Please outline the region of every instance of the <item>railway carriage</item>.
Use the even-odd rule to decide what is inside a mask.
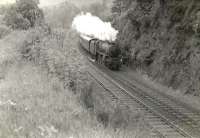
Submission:
[[[81,34],[80,39],[80,44],[85,50],[89,52],[93,59],[95,59],[99,64],[103,64],[109,68],[113,70],[119,70],[121,66],[121,52],[120,48],[113,43],[106,41],[102,41],[98,39],[94,39],[86,36],[82,36]]]

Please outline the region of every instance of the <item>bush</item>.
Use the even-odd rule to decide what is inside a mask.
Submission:
[[[25,30],[29,28],[30,27],[30,23],[27,19],[23,18],[24,17],[20,14],[16,12],[16,10],[11,8],[8,12],[5,17],[6,25],[11,27],[13,29],[23,29]]]
[[[34,27],[38,22],[38,24],[43,20],[44,16],[42,10],[39,9],[36,2],[32,0],[24,1],[26,0],[20,0],[18,1],[10,7],[8,8],[6,13],[4,19],[7,25],[13,28],[14,29],[23,29],[25,30],[31,27]]]
[[[7,35],[10,31],[11,31],[9,27],[8,29],[8,27],[4,25],[0,25],[0,39]]]
[[[3,15],[4,13],[4,7],[2,6],[0,6],[0,15]]]
[[[109,123],[109,113],[104,112],[100,112],[102,113],[97,114],[97,121],[103,124],[104,127],[107,127]]]
[[[127,124],[131,122],[128,122],[129,117],[128,114],[123,113],[123,111],[118,105],[114,110],[114,111],[112,115],[112,119],[110,121],[112,122],[110,122],[112,126],[115,130],[119,128],[121,128],[125,129],[125,128],[129,125]]]
[[[94,109],[94,104],[92,92],[93,92],[92,88],[92,84],[89,85],[82,89],[80,100],[81,98],[81,102],[82,100],[84,105],[87,109]]]
[[[34,27],[38,20],[40,20],[44,18],[43,12],[39,8],[37,4],[39,3],[33,0],[20,0],[16,3],[17,5],[17,9],[18,13],[20,13],[23,17],[23,18],[27,19],[30,23],[31,27]]]

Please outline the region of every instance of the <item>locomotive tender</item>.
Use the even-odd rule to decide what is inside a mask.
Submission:
[[[80,45],[90,54],[92,58],[96,60],[97,63],[103,64],[107,67],[112,70],[119,70],[121,66],[122,62],[121,61],[121,52],[120,48],[113,43],[107,41],[103,41],[98,39],[94,39],[87,36],[80,35]]]

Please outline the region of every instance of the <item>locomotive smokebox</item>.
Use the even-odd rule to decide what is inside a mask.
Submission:
[[[109,68],[113,70],[119,70],[119,69],[121,66],[121,51],[119,47],[113,43],[112,43],[108,41],[104,41],[97,39],[92,38],[87,36],[81,35],[80,36],[80,44],[91,56],[91,57],[95,59],[97,63],[102,64],[103,64]]]

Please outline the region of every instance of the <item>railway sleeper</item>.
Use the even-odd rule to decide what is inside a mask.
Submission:
[[[143,107],[145,107],[143,103],[147,103],[145,104],[147,105],[148,103],[148,107],[155,107],[151,109],[148,109],[144,108],[146,112],[152,110],[152,109],[156,108],[157,104],[155,102],[157,101],[151,102],[147,102],[149,101],[144,99],[146,98],[142,98],[143,94],[142,96],[136,92],[136,94],[134,95],[142,97],[140,98],[139,99],[139,100],[135,97],[137,100],[134,100],[138,103]],[[102,85],[105,85],[104,87],[106,87],[106,85],[105,81],[106,83],[107,81],[107,84],[113,83],[113,85],[117,85],[113,82],[106,79],[110,79],[109,78],[104,76],[104,75],[101,74],[103,73],[100,73],[97,75],[98,79],[99,77],[102,83],[103,81]],[[164,123],[163,125],[163,122],[159,121],[155,122],[156,121],[149,123],[153,125],[151,126],[155,126],[153,127],[160,125],[158,126],[163,126],[167,125]],[[176,122],[176,119],[174,119],[174,116],[170,115],[166,116],[172,119],[172,121],[170,121],[171,123]],[[178,133],[180,132],[177,130],[177,133],[174,133],[178,136],[180,136]],[[142,100],[143,102],[142,104],[141,102]],[[151,99],[152,101],[152,98],[148,98]],[[173,128],[176,126],[172,127]],[[147,95],[146,97],[148,97]],[[164,131],[163,133],[165,133]],[[102,75],[99,75],[100,74]],[[106,78],[103,78],[104,77]],[[124,97],[124,94],[123,95]],[[170,127],[170,124],[169,125]]]
[[[156,127],[158,126],[154,126],[154,128],[163,132],[170,133],[170,132],[174,132],[175,130],[165,125],[162,126],[164,127],[160,126]],[[177,132],[176,131],[176,133],[177,133]]]

